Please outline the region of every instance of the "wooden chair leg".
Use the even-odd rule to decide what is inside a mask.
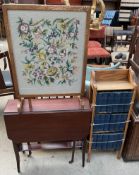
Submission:
[[[19,154],[20,148],[19,150],[19,145],[13,142],[13,146],[15,154],[17,165],[17,169],[19,174],[20,172],[20,158]]]
[[[73,163],[74,162],[74,158],[75,148],[75,143],[77,142],[73,141],[72,153],[72,157],[70,161],[69,162],[69,163]]]

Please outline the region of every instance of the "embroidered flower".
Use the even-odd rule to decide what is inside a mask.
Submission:
[[[64,49],[62,50],[61,50],[60,54],[59,54],[62,59],[66,57],[66,50]]]
[[[32,64],[24,64],[24,67],[25,71],[30,71],[28,70],[34,69],[35,66]]]
[[[47,48],[49,49],[48,50],[49,54],[53,54],[56,50],[55,46],[51,46]]]
[[[50,67],[47,71],[48,76],[53,76],[57,73],[58,69],[55,67]]]
[[[19,26],[20,35],[21,34],[28,34],[29,30],[29,25],[26,23],[21,23]]]
[[[43,50],[40,50],[37,54],[37,56],[39,60],[45,60],[46,56],[46,51],[42,49]]]

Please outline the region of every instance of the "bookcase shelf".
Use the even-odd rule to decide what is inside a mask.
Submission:
[[[126,70],[117,70],[99,71],[93,72],[91,73],[90,94],[90,101],[92,105],[92,122],[90,132],[89,142],[88,157],[88,161],[90,161],[91,157],[92,149],[99,150],[118,150],[118,152],[117,157],[120,158],[121,156],[122,151],[127,130],[129,121],[130,121],[130,115],[132,108],[135,96],[135,93],[136,85],[132,77],[132,71],[128,69],[124,69]]]
[[[119,18],[119,22],[123,22],[128,24],[130,21],[131,15],[133,12],[135,10],[139,8],[139,0],[121,0],[120,5]]]

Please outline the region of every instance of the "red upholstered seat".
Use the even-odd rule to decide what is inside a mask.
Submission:
[[[92,40],[94,41],[89,41],[88,44],[88,59],[90,60],[95,59],[96,62],[96,58],[99,58],[99,65],[101,61],[102,63],[102,59],[104,60],[106,64],[109,64],[110,60],[111,62],[110,56],[111,56],[109,52],[103,48],[102,48],[100,43],[97,41]],[[97,61],[98,63],[98,60]]]
[[[91,47],[93,48],[88,48],[88,59],[93,59],[98,57],[99,58],[106,58],[110,57],[110,53],[103,48],[99,47]]]
[[[88,48],[99,47],[100,49],[101,45],[98,41],[89,41],[88,44]]]

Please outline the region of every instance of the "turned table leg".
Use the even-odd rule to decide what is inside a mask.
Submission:
[[[27,141],[28,147],[29,152],[28,157],[30,157],[32,153],[31,149],[31,145],[29,141],[28,143]]]
[[[69,163],[73,163],[74,162],[74,158],[75,148],[75,141],[73,141],[72,153],[72,157],[70,161],[69,162]]]
[[[15,154],[17,165],[17,169],[20,174],[20,158],[19,154],[20,148],[20,144],[14,143],[13,141],[13,146]]]
[[[86,139],[83,140],[82,153],[82,167],[86,166],[85,165],[85,156],[86,144]]]

